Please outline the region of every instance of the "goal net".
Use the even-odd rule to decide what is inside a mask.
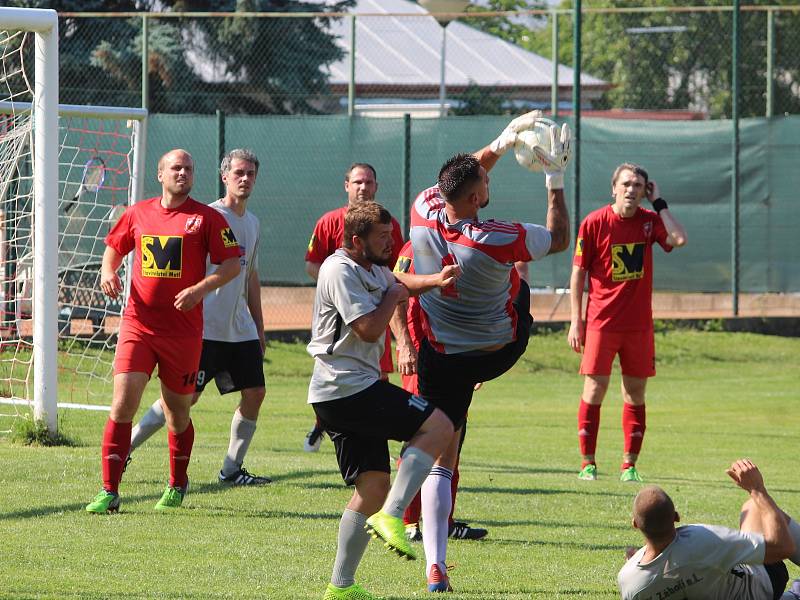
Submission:
[[[46,141],[57,147],[55,174],[58,189],[51,197],[40,198],[36,181],[43,169],[38,128],[36,89],[29,67],[33,57],[33,33],[21,31],[0,31],[0,222],[0,419],[0,431],[9,431],[12,419],[40,417],[45,412],[49,429],[55,430],[55,396],[44,411],[37,396],[36,376],[55,385],[45,385],[45,395],[56,394],[58,405],[109,405],[113,350],[124,300],[110,300],[99,291],[99,273],[106,233],[133,199],[141,196],[141,166],[144,159],[144,109],[57,105],[57,125],[46,133]],[[45,305],[38,296],[54,284],[55,301]],[[42,221],[50,219],[54,231],[41,235]],[[53,326],[45,329],[42,325],[49,318]],[[0,8],[0,30],[4,25]]]

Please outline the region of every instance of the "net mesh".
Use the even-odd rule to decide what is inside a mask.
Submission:
[[[132,194],[132,170],[136,128],[134,121],[108,116],[99,118],[95,109],[88,107],[84,116],[73,111],[59,115],[58,127],[59,155],[59,196],[53,209],[59,212],[58,256],[47,259],[58,262],[58,401],[107,405],[110,392],[113,352],[123,301],[106,298],[98,289],[105,235],[130,201]],[[10,430],[8,418],[29,417],[33,378],[33,294],[34,266],[33,121],[29,109],[33,94],[25,64],[33,44],[33,35],[0,32],[0,212],[0,403],[0,431]]]

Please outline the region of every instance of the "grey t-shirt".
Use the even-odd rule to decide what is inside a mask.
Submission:
[[[686,600],[772,600],[772,584],[763,566],[765,551],[764,537],[759,534],[742,532],[723,527],[695,524],[678,528],[675,540],[647,565],[639,563],[646,552],[644,547],[628,560],[618,574],[618,584],[623,600],[657,600],[671,598]]]
[[[360,266],[348,256],[345,250],[340,248],[323,262],[320,269],[316,288],[312,326],[312,338],[306,349],[315,359],[313,374],[309,386],[308,403],[329,401],[347,397],[365,389],[380,379],[379,361],[384,351],[384,337],[375,342],[365,342],[352,331],[350,324],[357,319],[374,311],[381,302],[385,293],[396,281],[391,271],[386,267],[374,265],[368,270]]]
[[[249,278],[257,266],[258,248],[260,236],[260,226],[258,218],[247,209],[241,217],[223,204],[220,199],[209,205],[224,216],[232,230],[244,254],[240,259],[241,269],[237,277],[207,295],[204,299],[203,313],[204,317],[203,339],[227,342],[239,342],[259,339],[257,328],[248,307],[247,299]],[[213,273],[218,266],[207,262],[207,274]]]

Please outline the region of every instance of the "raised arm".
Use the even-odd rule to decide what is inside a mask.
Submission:
[[[401,272],[394,272],[395,277],[408,289],[409,296],[417,296],[430,290],[437,287],[441,288],[445,288],[453,284],[455,279],[459,277],[461,273],[461,268],[457,265],[447,265],[438,273],[431,274],[427,275],[413,274]]]
[[[650,201],[654,210],[658,213],[667,232],[668,236],[666,242],[673,247],[679,247],[683,246],[687,243],[688,239],[686,231],[682,224],[672,215],[667,206],[666,201],[661,198],[659,187],[655,181],[651,180],[648,184],[647,193],[648,200]]]
[[[767,491],[761,474],[757,466],[747,459],[741,459],[734,462],[726,472],[740,488],[748,492],[750,499],[743,510],[743,516],[741,530],[761,533],[765,541],[765,551],[764,564],[772,564],[783,560],[793,555],[796,549],[795,544],[788,527],[787,517],[777,505]],[[757,510],[757,515],[746,514],[750,510]]]
[[[510,122],[497,138],[488,145],[472,154],[476,157],[487,172],[493,168],[502,155],[514,146],[518,132],[532,128],[537,118],[542,116],[541,110],[534,110],[517,117]]]

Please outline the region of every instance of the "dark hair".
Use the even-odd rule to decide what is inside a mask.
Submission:
[[[377,182],[377,174],[375,168],[371,165],[367,163],[355,162],[350,165],[345,174],[345,181],[350,181],[350,176],[353,170],[358,168],[371,170],[373,177]]]
[[[481,180],[479,160],[473,154],[460,153],[447,160],[441,168],[438,177],[438,186],[446,201],[452,202],[458,200],[477,182]]]
[[[237,159],[243,160],[252,163],[255,167],[256,174],[258,172],[260,163],[255,153],[247,149],[238,148],[230,151],[223,158],[221,162],[220,171],[222,175],[230,171],[232,160]]]
[[[343,246],[348,249],[352,249],[352,239],[354,235],[364,239],[368,236],[373,226],[379,224],[389,224],[393,221],[390,212],[378,203],[374,202],[363,202],[348,209],[344,221],[344,225]]]
[[[624,170],[628,170],[641,177],[644,179],[645,184],[647,184],[649,179],[647,171],[642,167],[634,163],[623,163],[616,168],[612,176],[612,188],[614,187],[620,174]]]

